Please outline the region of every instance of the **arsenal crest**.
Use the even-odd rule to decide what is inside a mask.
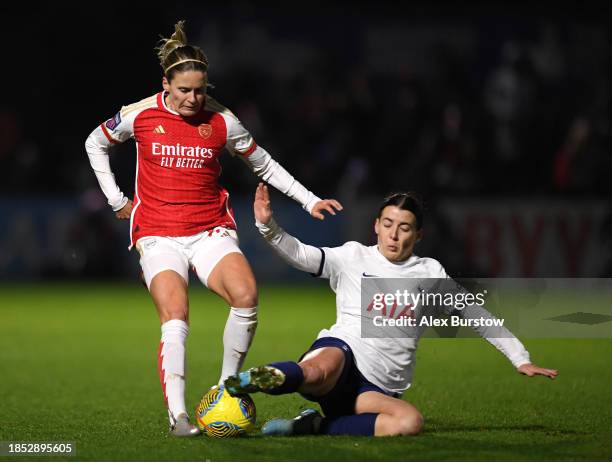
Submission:
[[[198,126],[198,131],[201,136],[205,139],[209,138],[211,136],[212,132],[212,126],[209,124],[202,124]]]

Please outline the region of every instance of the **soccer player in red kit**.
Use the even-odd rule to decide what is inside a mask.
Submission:
[[[323,219],[323,210],[333,214],[343,207],[335,200],[321,200],[298,182],[263,149],[257,145],[250,134],[230,111],[206,94],[208,83],[208,60],[200,48],[188,44],[181,20],[171,38],[162,40],[158,53],[163,72],[163,91],[139,102],[126,106],[92,132],[86,142],[86,151],[101,188],[119,219],[130,219],[130,245],[138,250],[144,278],[161,320],[161,340],[158,359],[160,378],[168,410],[171,435],[192,437],[200,432],[189,420],[185,405],[185,343],[188,331],[188,270],[192,266],[201,282],[231,305],[223,337],[224,353],[220,382],[239,371],[252,341],[256,329],[258,297],[255,278],[245,257],[239,249],[235,223],[227,191],[217,183],[221,172],[219,154],[225,148],[233,155],[241,157],[258,176],[301,204],[314,218]],[[108,149],[130,138],[136,141],[137,161],[134,201],[125,197],[117,185],[110,167]]]

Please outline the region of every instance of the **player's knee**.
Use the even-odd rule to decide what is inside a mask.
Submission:
[[[308,388],[311,392],[316,394],[316,391],[324,384],[326,375],[323,369],[315,364],[304,363],[300,364],[304,377],[304,383]]]
[[[249,308],[254,307],[258,305],[258,300],[257,291],[255,287],[250,287],[250,285],[243,285],[239,284],[234,286],[229,294],[229,301],[232,307],[241,308]]]
[[[160,312],[164,314],[171,319],[186,319],[187,314],[188,310],[188,302],[180,297],[174,298],[169,298],[163,301],[159,304]]]
[[[421,413],[417,411],[407,414],[403,415],[397,418],[397,430],[399,435],[416,435],[422,432],[424,423],[424,419]]]
[[[154,301],[160,315],[161,321],[165,322],[172,319],[177,319],[187,321],[188,317],[188,301],[183,290],[177,288],[169,287],[167,291],[157,291],[154,296]]]
[[[172,320],[181,320],[187,322],[188,320],[188,309],[186,305],[178,305],[170,304],[164,306],[159,309],[160,319],[162,323]]]

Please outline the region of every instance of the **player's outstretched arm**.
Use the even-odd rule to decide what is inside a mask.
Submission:
[[[513,364],[518,372],[531,377],[537,375],[542,375],[553,379],[558,375],[558,371],[553,369],[542,368],[530,362],[529,354],[520,340],[514,336],[505,326],[485,326],[481,324],[473,329],[505,355]],[[465,319],[497,319],[492,314],[483,307],[478,305],[470,305],[457,312]]]
[[[274,220],[268,188],[265,184],[260,183],[257,188],[254,201],[254,213],[256,220],[256,225],[259,231],[276,253],[288,263],[298,269],[311,273],[319,273],[322,261],[322,252],[319,248],[304,244],[281,228]]]
[[[272,213],[267,186],[262,183],[260,183],[256,191],[256,195],[255,199],[254,208],[256,220],[261,223],[267,224],[269,219],[272,217]],[[324,199],[315,203],[310,213],[312,216],[321,220],[325,218],[322,212],[326,211],[332,215],[336,215],[336,211],[341,211],[343,208],[341,204],[335,199]]]
[[[333,215],[343,207],[336,199],[321,199],[303,185],[295,178],[264,149],[256,144],[251,135],[235,116],[230,116],[224,111],[227,128],[227,147],[233,155],[239,154],[241,159],[246,163],[249,168],[265,182],[299,203],[313,217],[321,220],[325,219],[324,211]],[[209,98],[215,105],[220,104]]]
[[[326,217],[323,212],[327,212],[333,215],[342,210],[342,205],[336,199],[321,199],[310,191],[298,181],[277,162],[273,159],[269,153],[259,146],[250,155],[242,158],[255,174],[284,194],[300,203],[305,210],[313,217],[322,220]]]
[[[522,374],[531,377],[537,375],[542,375],[548,377],[552,379],[556,378],[558,374],[558,370],[552,369],[542,368],[534,364],[528,363],[521,366],[517,368],[517,371]]]

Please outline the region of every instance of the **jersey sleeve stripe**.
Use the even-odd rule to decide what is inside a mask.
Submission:
[[[323,249],[319,248],[319,249],[321,252],[321,260],[317,273],[311,273],[313,277],[320,277],[322,274],[324,268],[325,258],[325,253]]]
[[[119,142],[113,138],[112,137],[103,123],[100,126],[104,134],[111,144],[118,144]]]
[[[241,153],[244,157],[247,157],[254,152],[257,147],[257,144],[254,140],[251,145],[245,152]]]

